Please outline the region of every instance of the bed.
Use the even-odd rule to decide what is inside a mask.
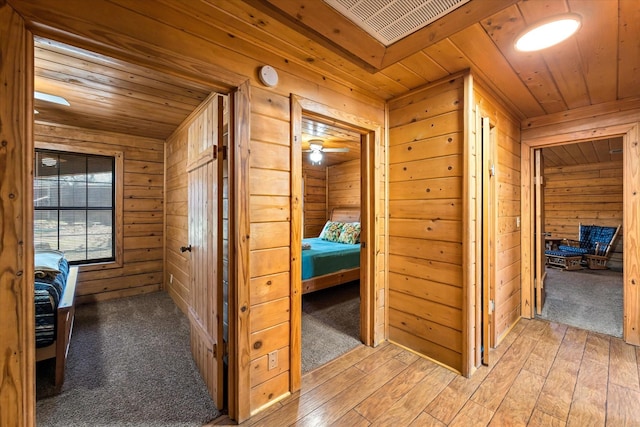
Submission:
[[[64,380],[65,365],[72,333],[75,310],[75,296],[78,268],[74,266],[70,266],[62,253],[55,251],[36,251],[35,258],[35,268],[34,287],[36,358],[37,362],[49,359],[55,359],[55,374],[54,383],[57,390],[61,387]]]
[[[360,279],[360,248],[359,235],[360,209],[352,207],[333,208],[329,222],[352,224],[358,224],[358,238],[355,243],[341,243],[325,239],[320,237],[303,239],[302,262],[302,293],[305,294]]]

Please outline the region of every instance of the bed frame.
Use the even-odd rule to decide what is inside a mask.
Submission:
[[[75,298],[78,270],[78,266],[70,266],[67,281],[56,312],[56,340],[48,346],[44,347],[36,348],[36,362],[40,361],[55,358],[55,378],[54,382],[56,389],[60,389],[64,380],[65,365],[72,333],[75,314]]]
[[[360,267],[350,269],[345,269],[332,273],[320,276],[313,277],[302,281],[302,294],[308,293],[360,279]],[[359,207],[337,207],[332,210],[330,220],[340,222],[360,222],[361,213]]]

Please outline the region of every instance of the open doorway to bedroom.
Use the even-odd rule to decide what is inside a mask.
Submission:
[[[302,374],[309,372],[360,345],[360,243],[361,221],[361,136],[359,132],[311,117],[302,116],[302,294],[301,322],[302,336]]]

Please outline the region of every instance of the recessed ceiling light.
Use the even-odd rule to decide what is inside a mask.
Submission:
[[[526,52],[535,51],[547,48],[559,43],[565,40],[578,31],[581,26],[581,17],[576,14],[563,14],[536,23],[528,28],[516,38],[515,47],[516,50]]]
[[[34,98],[36,99],[45,101],[61,105],[70,106],[70,103],[64,98],[59,96],[41,92],[35,91],[34,92]]]

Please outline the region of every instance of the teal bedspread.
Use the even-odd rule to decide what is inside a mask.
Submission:
[[[311,244],[311,248],[302,251],[302,280],[335,272],[346,269],[350,269],[359,267],[360,257],[360,244],[348,244],[331,242],[317,238],[303,239],[303,243]]]

